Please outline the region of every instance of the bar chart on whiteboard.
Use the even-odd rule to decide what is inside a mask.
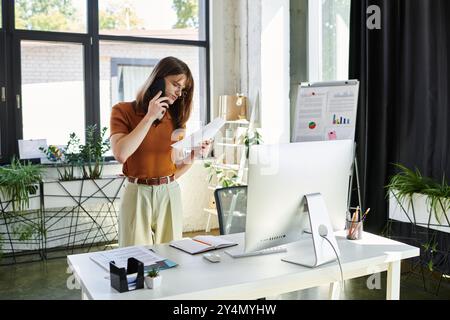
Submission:
[[[358,101],[359,83],[356,79],[347,81],[314,83],[304,83],[299,86],[295,114],[295,120],[292,137],[293,142],[340,140],[354,140]]]

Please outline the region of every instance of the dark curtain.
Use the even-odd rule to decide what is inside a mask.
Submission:
[[[390,176],[396,172],[393,163],[400,163],[412,169],[417,168],[425,176],[429,176],[441,181],[444,175],[447,181],[450,174],[449,98],[450,92],[450,0],[352,0],[351,7],[350,38],[350,62],[349,79],[360,79],[360,92],[356,133],[356,139],[358,146],[357,155],[361,182],[362,204],[363,208],[371,207],[371,212],[367,217],[365,229],[372,232],[380,232],[386,224],[388,213],[388,205],[385,187]],[[378,5],[381,10],[381,30],[368,30],[366,22],[370,15],[365,12],[370,5]]]

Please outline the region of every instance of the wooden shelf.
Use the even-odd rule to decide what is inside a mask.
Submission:
[[[208,208],[204,208],[204,211],[209,213],[217,215],[217,210],[215,209]]]
[[[218,145],[228,147],[245,147],[245,144],[238,144],[222,143],[216,143],[216,145]]]
[[[239,169],[239,164],[215,164],[215,168],[216,167],[224,169],[232,169],[238,171]]]
[[[236,120],[234,121],[227,121],[224,123],[229,124],[237,124],[248,125],[249,123],[249,121],[247,120]]]

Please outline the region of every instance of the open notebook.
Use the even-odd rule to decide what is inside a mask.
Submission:
[[[171,246],[189,253],[191,254],[195,254],[217,249],[224,248],[237,245],[238,244],[224,239],[219,237],[211,236],[195,236],[197,237],[171,241],[170,246]]]

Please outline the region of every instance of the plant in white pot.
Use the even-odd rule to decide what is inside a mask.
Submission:
[[[144,279],[146,286],[150,289],[154,289],[160,286],[162,281],[162,277],[159,272],[159,269],[153,268],[147,273],[147,274]]]
[[[441,183],[439,183],[430,178],[422,176],[420,172],[416,169],[415,171],[409,169],[404,166],[397,164],[396,166],[400,169],[399,173],[393,176],[387,186],[389,193],[389,216],[391,219],[414,224],[444,232],[450,232],[450,188],[444,178]]]
[[[387,229],[389,229],[393,220],[399,221],[405,223],[410,223],[413,227],[418,226],[425,228],[425,232],[414,232],[415,241],[419,241],[421,248],[421,257],[428,267],[431,272],[434,268],[434,261],[441,261],[436,258],[444,252],[439,248],[436,239],[437,232],[443,232],[450,233],[450,187],[444,179],[439,183],[430,178],[422,176],[419,170],[411,170],[402,165],[396,164],[400,170],[396,175],[392,176],[388,185],[389,207],[389,219]]]
[[[22,162],[14,157],[13,158],[10,165],[4,166],[0,166],[0,235],[5,236],[0,238],[0,255],[4,243],[14,256],[14,251],[27,250],[38,250],[41,236],[45,235],[45,229],[40,219],[40,183],[42,180],[43,171],[41,166],[32,164],[28,162]]]

